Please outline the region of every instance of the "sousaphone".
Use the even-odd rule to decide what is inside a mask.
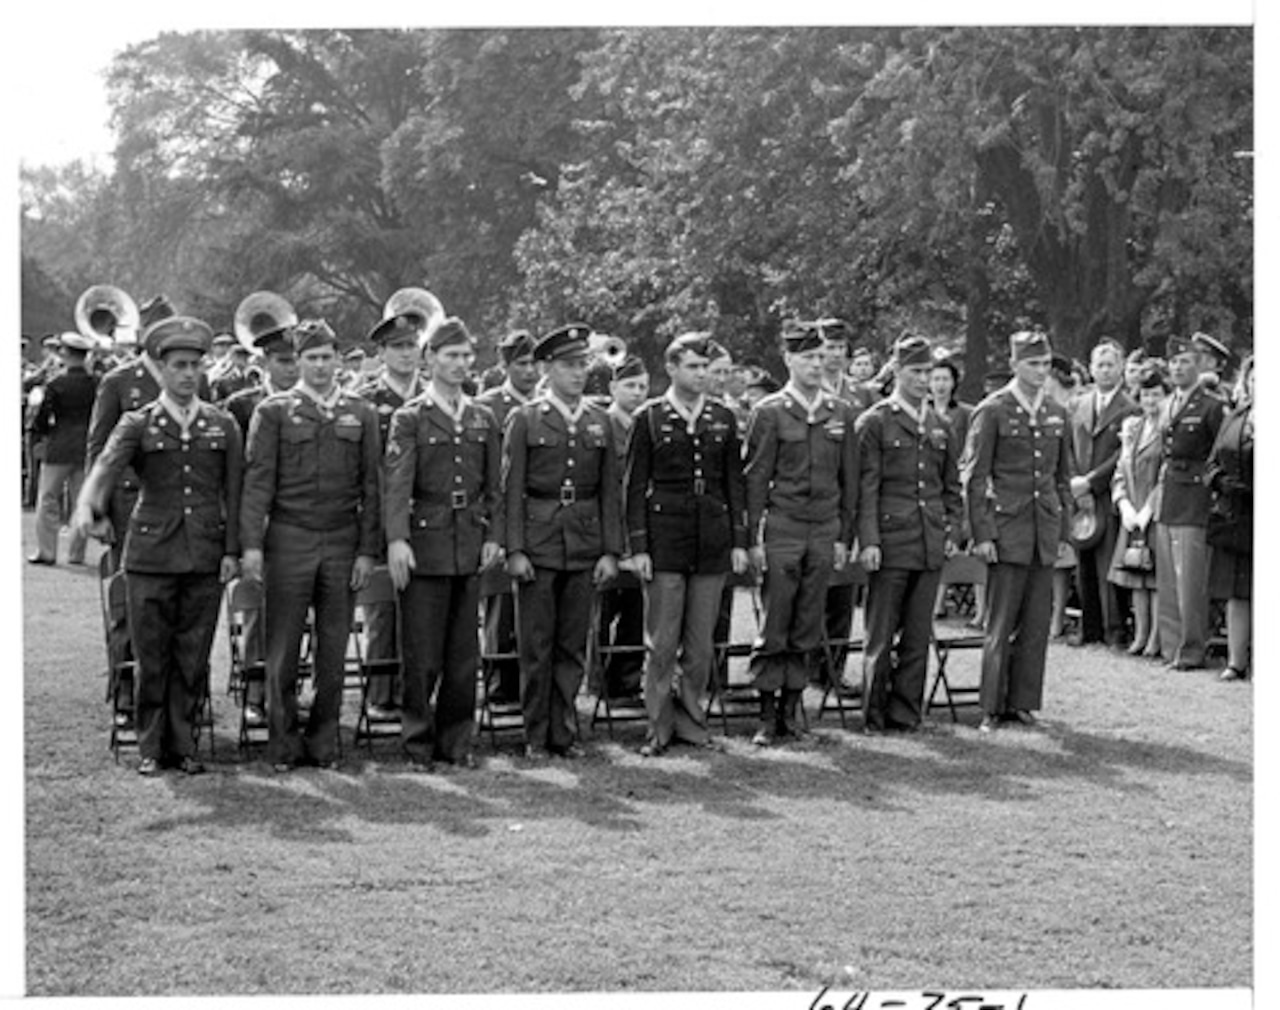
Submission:
[[[299,320],[295,310],[285,298],[271,291],[258,291],[246,296],[239,304],[234,315],[233,328],[238,341],[252,353],[258,350],[254,342],[264,334],[297,325]]]
[[[402,315],[414,318],[419,332],[419,346],[423,345],[430,334],[446,317],[443,305],[435,295],[422,287],[406,287],[395,291],[384,305],[383,320]]]
[[[140,320],[139,310],[134,300],[123,290],[112,285],[103,284],[90,287],[78,298],[74,311],[75,324],[79,333],[105,347],[112,346],[118,332],[122,337],[131,336],[135,343]]]

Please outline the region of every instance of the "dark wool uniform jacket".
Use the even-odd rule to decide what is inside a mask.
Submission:
[[[512,411],[521,406],[527,401],[518,400],[511,392],[504,384],[486,391],[475,399],[478,403],[489,408],[495,416],[497,421],[500,435],[504,432],[506,423]]]
[[[482,545],[487,539],[500,543],[504,534],[500,491],[501,445],[497,422],[490,410],[468,400],[458,424],[427,397],[417,397],[393,413],[385,460],[384,521],[387,541],[408,540],[415,554],[414,576],[468,575],[478,571]]]
[[[247,461],[241,510],[242,542],[245,549],[262,549],[267,518],[314,531],[336,531],[358,524],[357,554],[376,557],[382,552],[380,493],[380,448],[376,413],[366,401],[349,391],[339,392],[332,420],[325,417],[318,406],[296,387],[264,399],[253,414],[246,452]]]
[[[603,554],[622,555],[621,492],[620,466],[612,441],[606,410],[588,401],[572,432],[558,409],[542,398],[512,411],[507,421],[504,441],[502,481],[505,499],[506,551],[525,553],[535,566],[563,570],[592,568]]]
[[[1161,490],[1159,513],[1154,517],[1157,521],[1170,525],[1207,525],[1211,495],[1205,477],[1205,467],[1226,412],[1225,404],[1218,396],[1201,386],[1196,386],[1178,414],[1172,414],[1173,400],[1172,395],[1162,409],[1163,462],[1160,479]]]
[[[380,444],[385,451],[394,413],[408,402],[387,383],[384,376],[380,376],[357,387],[356,393],[371,404],[377,413],[380,437]],[[415,380],[409,400],[413,400],[422,393],[421,380]]]
[[[631,553],[650,553],[654,570],[692,574],[720,574],[730,571],[730,548],[746,548],[745,487],[736,419],[731,408],[708,397],[691,434],[686,421],[666,397],[651,399],[637,410],[628,445],[625,484],[625,501]]]
[[[265,387],[260,385],[243,389],[229,396],[222,405],[233,417],[239,426],[243,436],[247,439],[253,413],[258,404],[269,395]]]
[[[761,523],[765,512],[774,510],[794,520],[819,523],[838,516],[840,541],[852,546],[855,538],[859,470],[853,408],[832,394],[820,392],[812,424],[804,406],[786,389],[758,401],[748,422],[745,474],[749,542],[754,545],[761,542]]]
[[[87,435],[98,379],[82,367],[72,367],[51,379],[45,388],[45,394],[31,425],[33,433],[46,438],[45,462],[49,464],[83,464],[85,460]]]
[[[88,429],[86,445],[86,466],[91,466],[102,452],[114,428],[125,412],[137,410],[156,399],[160,392],[159,382],[139,360],[129,364],[119,366],[106,374],[99,382]],[[137,477],[131,468],[126,468],[119,476],[117,483],[124,490],[137,489]]]
[[[222,556],[240,554],[239,507],[243,469],[242,439],[237,424],[223,409],[200,401],[186,439],[182,439],[180,426],[158,401],[125,414],[115,429],[98,459],[98,466],[111,475],[103,484],[104,498],[126,467],[133,467],[142,489],[130,518],[124,546],[123,566],[126,571],[158,574],[217,573]],[[100,515],[105,509],[105,501],[91,503]]]
[[[926,409],[922,426],[917,423],[894,397],[879,402],[859,416],[856,426],[859,440],[860,478],[858,537],[860,547],[879,546],[882,567],[916,570],[940,569],[945,559],[945,540],[958,544],[962,541],[963,506],[958,467],[959,448],[950,425],[931,409]]]
[[[1060,542],[1068,539],[1071,508],[1069,481],[1073,471],[1066,409],[1045,396],[1033,420],[1012,392],[1012,383],[979,402],[972,415],[966,450],[962,467],[973,542],[995,541],[999,563],[1053,565]]]

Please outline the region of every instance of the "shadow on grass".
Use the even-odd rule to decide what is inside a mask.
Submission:
[[[421,774],[399,759],[393,743],[383,743],[372,758],[349,749],[342,771],[301,770],[276,776],[260,761],[213,765],[214,774],[199,779],[167,778],[176,795],[205,808],[196,815],[150,821],[145,829],[157,833],[201,823],[268,832],[283,839],[353,842],[353,819],[367,824],[424,825],[457,837],[481,837],[519,822],[566,819],[606,831],[635,832],[646,829],[646,807],[684,807],[722,818],[745,821],[780,820],[779,801],[815,800],[854,807],[860,812],[889,811],[912,814],[927,807],[920,799],[966,795],[995,803],[1036,801],[1049,781],[1078,780],[1106,790],[1142,794],[1158,788],[1151,776],[1224,776],[1244,785],[1252,782],[1252,766],[1188,747],[1093,734],[1048,721],[1036,729],[1008,729],[980,738],[969,725],[942,723],[922,734],[866,738],[855,732],[822,727],[807,743],[761,751],[750,749],[744,736],[732,735],[727,753],[677,750],[656,761],[635,756],[638,734],[588,741],[586,759],[533,763],[480,745],[483,768]],[[219,751],[225,755],[232,743],[219,738]]]

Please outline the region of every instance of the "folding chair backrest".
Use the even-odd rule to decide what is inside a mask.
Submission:
[[[354,602],[357,607],[397,602],[398,596],[387,567],[379,566],[374,569],[366,586],[356,593]]]
[[[966,554],[956,554],[944,563],[941,578],[942,586],[957,584],[985,585],[987,578],[987,565],[974,555]]]
[[[261,609],[263,605],[263,596],[262,583],[241,578],[230,582],[227,589],[227,605],[229,613],[238,614],[243,614]]]

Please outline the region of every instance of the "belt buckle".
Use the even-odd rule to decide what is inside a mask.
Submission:
[[[450,496],[450,505],[453,510],[458,510],[467,508],[468,504],[468,496],[466,490],[453,490]]]
[[[699,477],[693,479],[693,494],[700,496],[706,494],[706,482],[704,478]]]
[[[562,486],[559,490],[559,500],[561,506],[567,506],[575,504],[576,500],[576,488],[572,486]]]

